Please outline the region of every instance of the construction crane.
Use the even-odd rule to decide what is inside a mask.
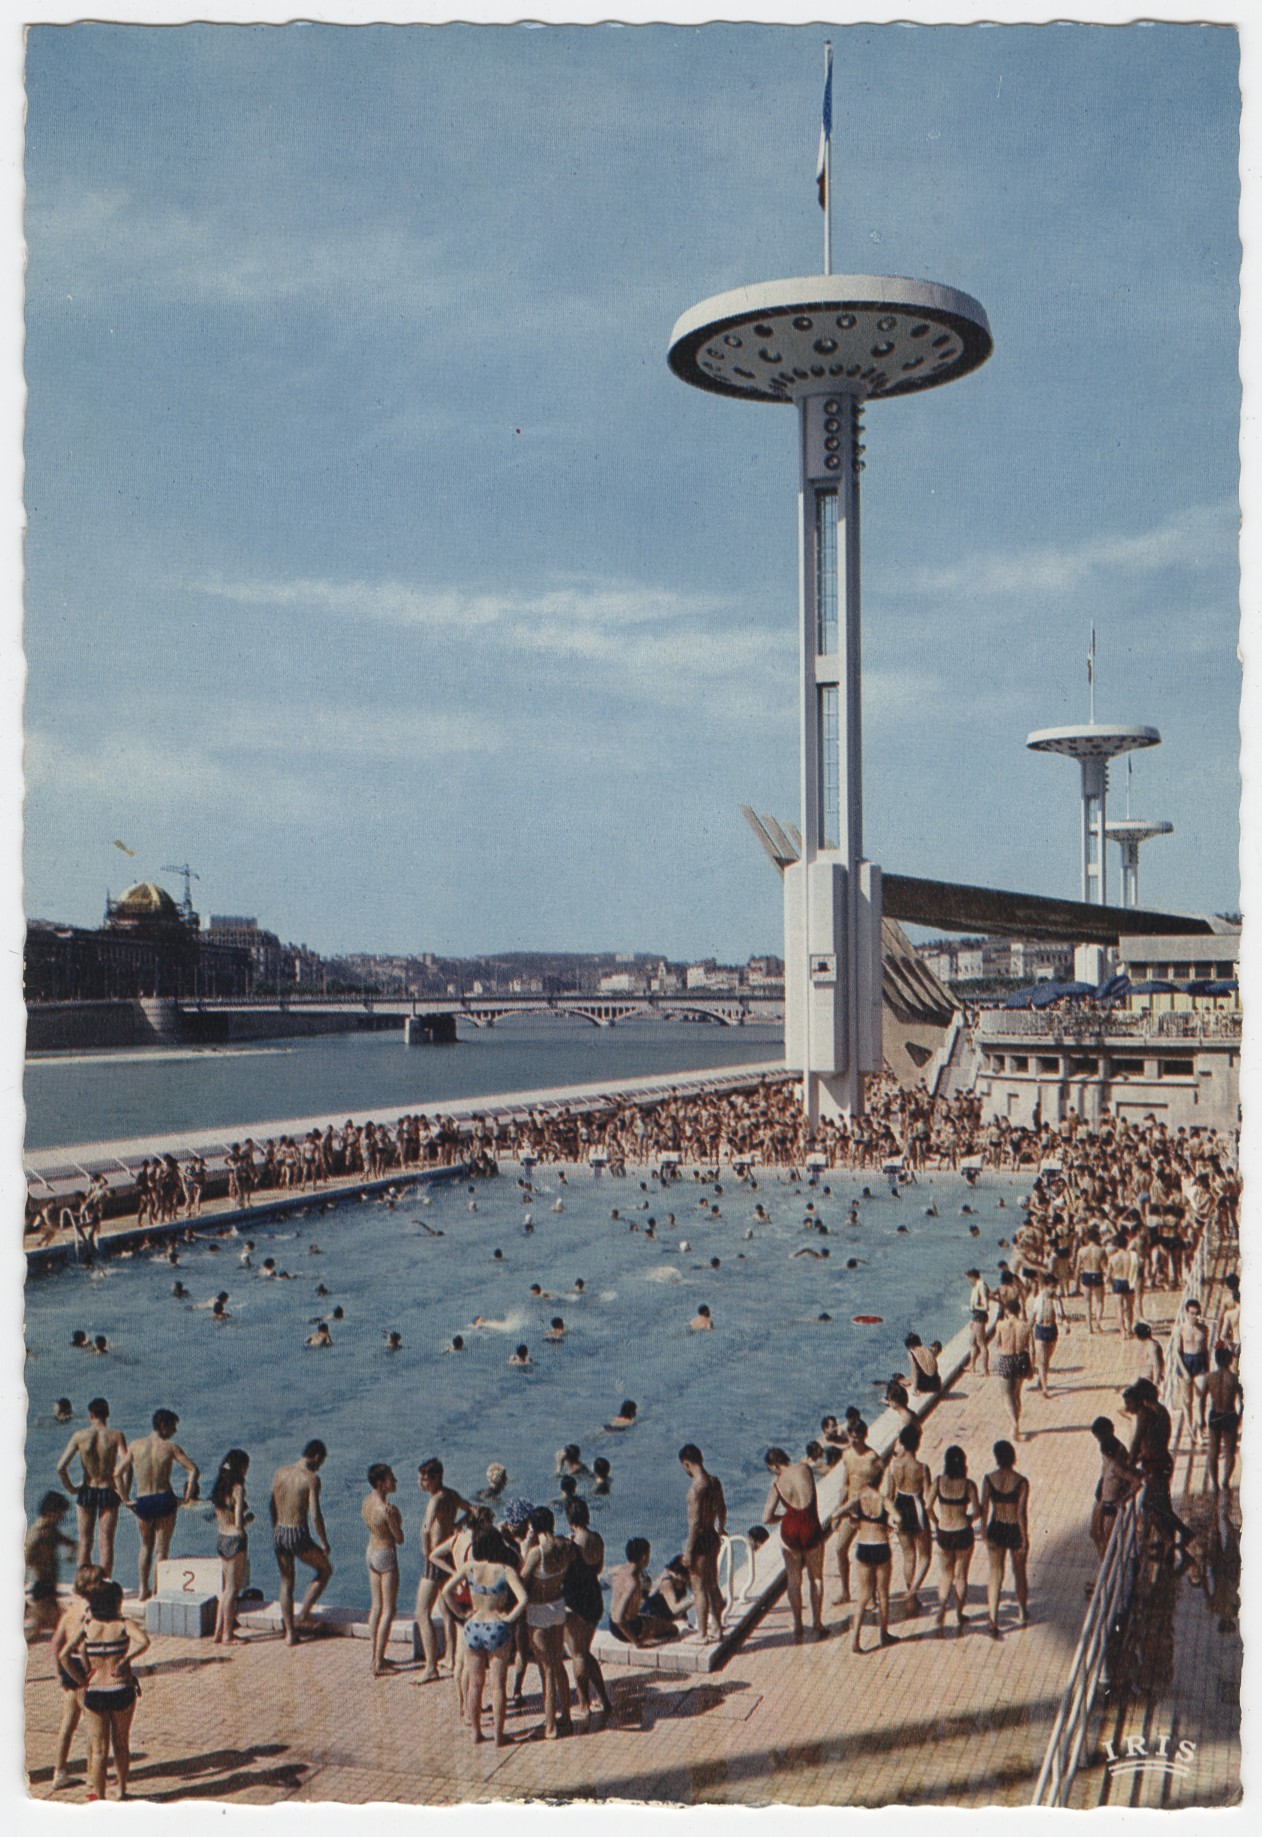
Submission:
[[[180,865],[168,864],[163,867],[161,871],[166,872],[174,872],[182,875],[184,880],[184,890],[183,909],[186,916],[192,912],[190,881],[201,877],[186,863]]]

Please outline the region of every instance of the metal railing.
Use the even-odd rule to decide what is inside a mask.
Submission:
[[[1121,1507],[1102,1561],[1032,1799],[1032,1805],[1065,1808],[1087,1738],[1097,1691],[1106,1679],[1109,1638],[1129,1608],[1140,1551],[1143,1515],[1139,1492],[1134,1494]],[[1176,1369],[1177,1322],[1189,1297],[1200,1300],[1208,1263],[1210,1227],[1201,1232],[1181,1290],[1160,1395],[1172,1418],[1171,1454],[1177,1452],[1185,1425],[1179,1408]]]
[[[989,1010],[978,1016],[978,1039],[986,1042],[1007,1038],[1055,1039],[1071,1043],[1102,1043],[1111,1038],[1163,1041],[1240,1040],[1243,1020],[1239,1009],[1200,1013],[1191,1012],[1145,1013],[1116,1012],[1109,1014],[1072,1011]]]

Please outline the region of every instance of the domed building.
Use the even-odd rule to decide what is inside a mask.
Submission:
[[[244,996],[252,980],[249,953],[241,947],[204,938],[198,915],[189,904],[181,905],[157,883],[144,880],[131,886],[116,900],[107,895],[103,926],[94,931],[33,920],[28,924],[24,962],[26,1002],[170,1000]]]
[[[116,902],[106,895],[105,928],[138,932],[155,932],[169,935],[176,927],[186,927],[196,931],[199,923],[197,913],[182,911],[170,894],[153,882],[140,882],[127,889]]]

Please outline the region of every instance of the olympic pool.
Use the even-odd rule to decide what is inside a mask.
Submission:
[[[179,1269],[147,1255],[30,1275],[26,1292],[29,1408],[26,1487],[28,1513],[55,1479],[55,1462],[92,1395],[103,1394],[129,1440],[148,1431],[153,1409],[168,1406],[181,1417],[178,1439],[201,1468],[204,1495],[229,1445],[251,1452],[252,1579],[272,1599],[276,1584],[267,1509],[271,1473],[316,1435],[328,1444],[323,1496],[335,1567],[330,1601],[368,1607],[360,1504],[368,1464],[382,1459],[395,1466],[406,1527],[401,1603],[419,1577],[417,1464],[431,1454],[444,1459],[449,1483],[473,1499],[492,1460],[509,1469],[506,1494],[556,1506],[555,1451],[568,1441],[613,1463],[611,1494],[588,1499],[613,1563],[630,1535],[648,1536],[659,1564],[681,1547],[686,1483],[676,1451],[694,1439],[725,1486],[734,1531],[758,1520],[767,1488],[761,1455],[774,1442],[799,1453],[825,1413],[856,1403],[873,1421],[884,1381],[905,1365],[904,1334],[947,1342],[968,1318],[966,1268],[975,1264],[992,1280],[1029,1177],[987,1173],[972,1191],[959,1175],[932,1174],[894,1198],[879,1174],[829,1176],[829,1194],[771,1175],[749,1184],[617,1180],[580,1170],[537,1169],[534,1194],[524,1195],[511,1162],[497,1179],[411,1190],[392,1210],[378,1201],[309,1202],[282,1219],[250,1226],[256,1267],[270,1254],[292,1279],[270,1280],[240,1266],[241,1238],[202,1237],[181,1249]],[[172,1555],[214,1552],[211,1508],[201,1505],[179,1513]],[[116,1573],[132,1587],[137,1543],[133,1519],[121,1515]],[[85,1356],[68,1343],[75,1328],[109,1337],[108,1357]],[[603,1431],[625,1397],[637,1401],[640,1421],[629,1433]],[[330,1319],[333,1348],[307,1351],[303,1342],[318,1317]],[[204,1305],[227,1289],[232,1320],[217,1325]],[[712,1308],[713,1332],[690,1332],[688,1324],[701,1302]],[[62,1394],[73,1400],[74,1424],[56,1424],[51,1407]],[[519,1341],[530,1347],[528,1370],[506,1364]],[[829,1236],[802,1228],[809,1199]],[[567,1326],[560,1344],[543,1338],[553,1315]],[[802,1247],[830,1251],[825,1261],[792,1255]],[[190,1304],[170,1296],[177,1277],[190,1290]],[[385,1349],[389,1330],[402,1333],[402,1351]],[[881,1325],[854,1325],[856,1314],[881,1315]],[[860,1199],[860,1223],[846,1222],[851,1199]],[[443,1350],[462,1333],[464,1352]]]

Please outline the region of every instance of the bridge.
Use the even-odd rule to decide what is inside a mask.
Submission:
[[[535,1014],[581,1019],[598,1028],[612,1027],[622,1020],[651,1018],[690,1021],[738,1028],[748,1021],[783,1022],[784,993],[737,990],[665,994],[505,994],[442,996],[396,996],[368,993],[294,995],[267,999],[187,999],[173,1004],[181,1017],[242,1014],[364,1015],[419,1023],[419,1030],[434,1037],[463,1019],[482,1029],[510,1016]]]

